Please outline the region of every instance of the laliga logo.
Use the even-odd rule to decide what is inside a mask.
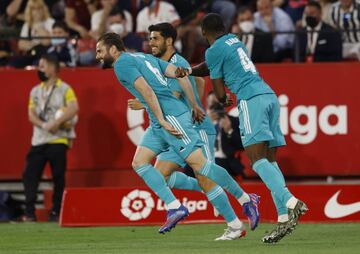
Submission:
[[[348,128],[347,105],[328,105],[321,109],[314,105],[304,106],[306,105],[299,105],[294,107],[290,112],[288,107],[289,99],[287,95],[281,94],[278,98],[280,106],[280,126],[281,130],[284,135],[290,135],[290,138],[296,143],[305,145],[311,143],[316,139],[318,132],[318,124],[320,130],[327,135],[344,135],[348,133]],[[236,117],[239,115],[238,108],[236,107],[229,112],[229,114]],[[330,117],[336,117],[336,123],[330,123]],[[300,120],[303,117],[307,118],[305,124]]]
[[[137,190],[138,189],[131,191],[127,196],[123,197],[122,201],[121,202],[121,213],[131,221],[136,221],[147,218],[150,214],[155,205],[154,201],[149,192],[145,191]]]
[[[145,122],[144,117],[144,110],[133,110],[129,108],[127,110],[127,119],[128,125],[130,129],[127,133],[128,136],[133,144],[138,145],[140,142],[142,136],[144,135],[145,131],[142,125]]]

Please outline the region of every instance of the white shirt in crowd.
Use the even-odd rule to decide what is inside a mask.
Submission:
[[[52,27],[55,21],[54,19],[50,18],[47,19],[47,20],[40,22],[34,23],[31,29],[30,34],[29,31],[29,27],[28,23],[25,22],[22,27],[20,34],[21,37],[29,37],[29,34],[32,36],[37,36],[37,34],[35,32],[36,28],[40,27],[45,28],[51,35],[52,29]]]
[[[168,22],[171,23],[177,20],[181,20],[174,6],[169,3],[161,1],[160,2],[159,0],[157,9],[154,13],[150,14],[149,6],[144,8],[138,13],[137,18],[137,25],[136,32],[140,33],[147,32],[148,32],[148,27],[151,25],[164,22]]]

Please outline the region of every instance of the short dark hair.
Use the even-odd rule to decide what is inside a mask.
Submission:
[[[122,19],[126,20],[126,18],[125,14],[123,10],[117,6],[114,6],[111,11],[110,10],[109,16],[114,16],[119,15],[123,18]]]
[[[60,69],[60,64],[59,60],[57,56],[53,54],[45,54],[41,56],[40,59],[44,59],[47,63],[54,65],[56,69],[56,71],[59,71]]]
[[[202,21],[201,26],[203,30],[211,33],[224,32],[225,32],[225,27],[222,19],[220,15],[215,13],[209,13],[204,17]]]
[[[125,47],[120,35],[117,34],[112,32],[109,32],[104,34],[96,41],[99,42],[103,42],[107,48],[109,48],[114,45],[119,51],[125,51]]]
[[[320,2],[315,1],[311,0],[313,1],[309,1],[306,6],[313,7],[317,8],[320,12],[322,9],[320,4],[318,3]]]
[[[69,28],[67,24],[63,21],[62,20],[58,20],[57,22],[56,20],[52,27],[52,29],[56,28],[60,28],[64,30],[64,31],[68,33],[69,32]]]
[[[162,36],[166,39],[168,38],[172,38],[173,42],[173,44],[175,43],[177,36],[177,32],[175,28],[169,23],[165,22],[166,23],[160,23],[153,25],[149,26],[148,31],[150,32],[157,31],[155,32],[160,32],[161,36]]]
[[[253,13],[253,10],[248,6],[242,6],[244,7],[240,7],[238,11],[238,15],[242,14],[249,11],[249,12]]]

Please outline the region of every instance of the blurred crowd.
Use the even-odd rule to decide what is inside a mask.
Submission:
[[[319,62],[323,61],[360,60],[360,0],[318,0],[314,1],[302,0],[143,0],[0,0],[0,65],[16,68],[24,68],[37,65],[42,54],[54,54],[60,61],[62,67],[87,66],[96,65],[94,50],[97,38],[105,32],[111,31],[120,34],[128,51],[149,52],[148,37],[148,26],[161,22],[169,22],[177,28],[178,36],[175,48],[190,62],[198,62],[203,60],[203,54],[208,45],[202,36],[200,26],[201,19],[207,12],[216,12],[222,16],[228,31],[239,35],[254,62]]]

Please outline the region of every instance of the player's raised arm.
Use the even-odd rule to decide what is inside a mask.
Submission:
[[[189,102],[193,110],[193,116],[195,121],[201,122],[205,119],[205,114],[201,108],[198,104],[195,98],[194,92],[192,86],[188,77],[178,78],[177,79],[175,73],[177,67],[171,64],[169,64],[166,69],[165,72],[165,76],[172,78],[176,78],[183,91]]]
[[[189,75],[191,75],[197,77],[202,77],[209,76],[210,74],[210,72],[206,64],[206,62],[203,62],[199,64],[191,68],[192,67],[186,68],[182,67],[178,67],[176,71],[176,76],[179,77],[183,77]]]
[[[177,137],[181,137],[183,135],[178,131],[172,127],[172,125],[165,120],[158,100],[153,90],[142,76],[141,76],[135,80],[134,85],[135,89],[141,94],[149,108],[156,118],[161,126],[167,131],[171,134]]]

